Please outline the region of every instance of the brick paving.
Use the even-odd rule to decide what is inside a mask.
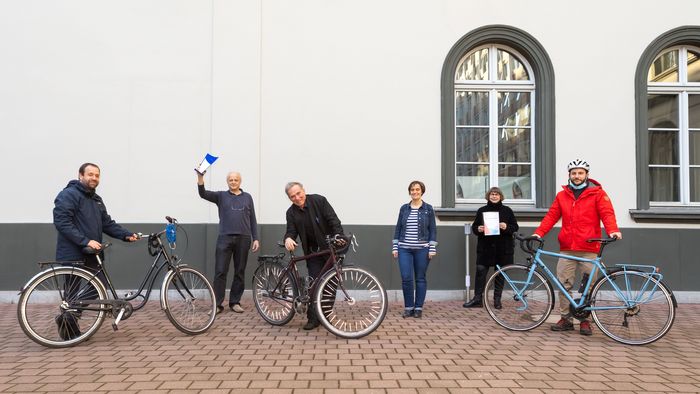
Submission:
[[[641,392],[700,392],[700,353],[699,349],[700,304],[680,304],[674,326],[668,335],[656,343],[640,347],[625,346],[612,341],[594,328],[594,336],[586,338],[576,332],[552,333],[544,326],[526,333],[509,332],[496,325],[483,310],[464,310],[458,301],[427,302],[423,320],[400,318],[401,305],[393,304],[382,326],[370,336],[357,340],[338,339],[322,328],[309,332],[301,330],[304,320],[299,316],[283,327],[270,326],[258,316],[250,302],[244,303],[246,313],[238,314],[227,311],[219,317],[209,332],[193,338],[182,334],[171,325],[156,303],[152,303],[121,324],[119,331],[113,333],[109,319],[89,341],[69,349],[48,349],[34,343],[23,334],[16,320],[16,304],[0,304],[0,393],[34,392],[109,393],[130,392],[153,393],[446,393],[553,393],[596,392],[636,393]]]

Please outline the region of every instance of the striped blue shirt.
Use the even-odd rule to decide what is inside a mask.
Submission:
[[[399,240],[398,247],[408,249],[420,249],[430,247],[430,252],[435,254],[435,246],[430,246],[429,242],[423,241],[418,241],[418,209],[411,208],[408,216],[406,222],[406,226],[405,239]]]

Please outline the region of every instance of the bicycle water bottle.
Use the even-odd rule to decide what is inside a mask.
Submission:
[[[176,240],[176,228],[175,224],[170,223],[166,225],[166,237],[169,243],[171,244],[175,244]]]
[[[583,275],[581,283],[579,288],[578,293],[581,294],[583,293],[589,277],[589,274],[587,273]]]

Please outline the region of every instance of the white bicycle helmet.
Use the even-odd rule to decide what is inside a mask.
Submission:
[[[586,170],[588,173],[590,169],[590,165],[584,160],[580,159],[576,159],[572,161],[567,165],[567,171],[569,172],[573,169],[580,168]]]

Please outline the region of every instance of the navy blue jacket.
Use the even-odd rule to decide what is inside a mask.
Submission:
[[[423,202],[420,208],[418,208],[418,240],[428,242],[430,246],[434,248],[437,244],[436,237],[436,225],[434,209],[430,204]],[[393,244],[395,249],[399,241],[405,240],[406,226],[407,221],[410,211],[410,203],[405,203],[400,209],[393,239]]]
[[[55,206],[53,212],[54,224],[58,232],[56,251],[56,261],[74,261],[83,260],[84,256],[81,251],[91,239],[102,243],[102,232],[114,238],[124,240],[133,233],[120,226],[110,217],[100,196],[85,186],[78,180],[71,180],[68,184],[57,196],[54,202]]]

